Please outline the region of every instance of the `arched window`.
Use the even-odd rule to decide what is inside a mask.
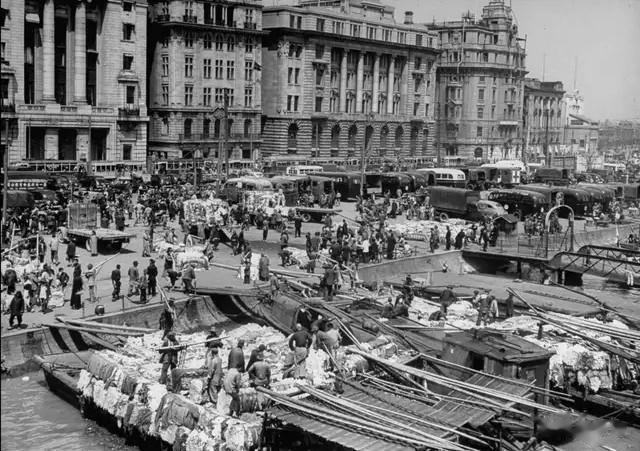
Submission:
[[[341,130],[339,125],[336,125],[332,128],[331,133],[331,148],[333,149],[337,149],[340,147],[339,143]]]
[[[221,124],[221,123],[220,119],[215,119],[214,124],[214,138],[220,138]]]
[[[373,136],[374,130],[373,126],[368,126],[366,127],[365,136],[365,149],[368,150],[371,146],[371,141]]]
[[[403,136],[404,132],[402,127],[398,126],[396,129],[395,134],[395,147],[398,148],[402,148],[402,144]]]
[[[226,137],[230,137],[232,136],[233,124],[233,119],[227,119],[226,123],[227,123]]]
[[[478,147],[474,149],[474,158],[478,159],[482,159],[483,155],[483,149],[480,147]]]
[[[215,39],[215,43],[216,50],[221,51],[224,49],[224,39],[222,34],[216,34]]]
[[[412,127],[410,137],[410,153],[413,157],[416,153],[417,149],[417,144],[419,133],[419,129],[414,127]]]
[[[246,119],[244,122],[244,137],[248,137],[251,133],[252,127],[252,122],[250,119]]]
[[[299,128],[297,124],[293,123],[289,125],[288,132],[288,140],[287,144],[288,148],[288,153],[297,153],[297,143]]]
[[[233,36],[229,36],[227,40],[227,51],[231,52],[234,51],[235,51],[235,42],[236,44],[235,37]]]
[[[388,141],[389,129],[387,125],[383,126],[380,132],[380,147],[384,153],[384,149],[386,149],[388,145]]]
[[[356,139],[358,130],[356,125],[354,124],[349,128],[348,135],[348,146],[351,150],[356,148]]]
[[[183,133],[185,138],[190,138],[192,133],[192,119],[189,118],[184,120],[184,126]]]
[[[207,118],[206,117],[203,121],[203,137],[205,138],[209,138],[210,134],[211,122],[211,120]]]

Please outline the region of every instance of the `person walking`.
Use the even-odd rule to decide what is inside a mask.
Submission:
[[[91,256],[97,256],[98,254],[98,238],[95,230],[92,230],[91,235],[89,238],[89,241]]]
[[[146,304],[147,302],[148,277],[147,273],[147,269],[144,269],[142,274],[139,280],[139,292],[140,296],[139,301],[142,304]]]
[[[217,400],[217,395],[220,391],[222,387],[223,375],[222,364],[222,360],[219,354],[219,347],[215,347],[210,350],[211,357],[207,365],[208,371],[208,382],[207,386],[211,388],[215,391],[216,395],[216,399],[210,399],[212,403],[216,404]],[[211,397],[211,390],[209,390],[209,393]]]
[[[111,272],[111,279],[113,288],[112,295],[112,302],[114,302],[120,297],[121,283],[121,269],[120,264],[117,264],[115,269]]]
[[[245,343],[243,339],[239,339],[237,342],[237,346],[230,351],[228,358],[228,369],[235,368],[240,372],[245,372],[245,366],[244,353],[243,348]]]
[[[142,257],[150,257],[151,255],[151,250],[150,237],[149,232],[145,230],[145,231],[143,235],[143,244]]]
[[[83,282],[82,278],[81,271],[76,271],[74,270],[72,286],[71,300],[70,303],[72,309],[77,310],[81,308],[81,298],[83,287]],[[79,264],[78,266],[75,268],[79,268]]]
[[[25,308],[25,304],[24,299],[22,292],[19,291],[15,293],[9,305],[9,311],[10,315],[9,322],[10,328],[13,329],[14,327],[14,319],[17,319],[17,327],[20,328],[22,324],[22,316],[24,312]]]
[[[263,253],[261,253],[261,255],[258,266],[259,280],[261,281],[265,281],[265,282],[269,280],[269,266],[270,262],[268,257]]]
[[[240,416],[240,398],[239,394],[242,382],[240,371],[235,367],[229,367],[229,368],[223,379],[223,387],[226,395],[231,398],[228,411],[223,413],[235,417]]]
[[[72,266],[76,256],[76,246],[74,242],[70,241],[67,246],[66,254],[67,262],[67,266]]]
[[[87,283],[89,294],[89,302],[93,303],[97,301],[96,290],[96,272],[92,264],[88,264],[87,271],[84,276],[87,278]]]
[[[155,297],[157,293],[157,284],[158,268],[156,267],[154,259],[150,259],[149,264],[146,270],[147,277],[148,291],[149,297]]]
[[[59,245],[60,243],[58,237],[55,235],[51,238],[50,243],[50,251],[51,261],[52,265],[58,265],[59,263],[59,259],[58,255]]]
[[[175,305],[174,300],[170,299],[165,306],[165,308],[162,313],[159,320],[159,328],[164,330],[163,339],[172,331],[176,321],[177,317],[175,310]]]
[[[128,270],[129,285],[128,292],[127,296],[131,296],[138,293],[138,288],[140,275],[138,267],[138,262],[134,261],[132,265]]]
[[[262,229],[262,237],[263,241],[266,241],[268,236],[269,226],[269,221],[267,220],[265,220]]]
[[[294,238],[299,237],[301,237],[301,233],[302,219],[301,215],[298,212],[294,217]]]

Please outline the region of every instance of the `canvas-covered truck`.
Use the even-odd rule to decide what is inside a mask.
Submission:
[[[107,228],[100,227],[98,215],[98,205],[91,203],[73,203],[68,206],[67,226],[59,228],[58,233],[59,238],[64,242],[73,241],[78,246],[82,246],[90,251],[90,238],[95,230],[98,241],[98,252],[116,252],[120,250],[122,246],[136,236],[134,233],[130,233]]]
[[[506,213],[503,207],[495,202],[482,199],[479,191],[460,188],[440,186],[433,186],[428,189],[430,200],[430,205],[434,207],[436,215],[440,220],[445,221],[451,217],[458,217],[473,221],[478,221],[486,218],[489,219],[500,216]]]

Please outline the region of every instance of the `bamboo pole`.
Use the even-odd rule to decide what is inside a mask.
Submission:
[[[359,350],[351,349],[347,349],[347,352],[355,353],[373,361],[385,364],[395,369],[426,380],[446,386],[450,387],[455,390],[476,397],[492,404],[501,403],[504,408],[504,401],[511,402],[553,413],[565,413],[564,411],[546,406],[529,400],[521,396],[513,395],[509,393],[461,381],[456,380],[425,371],[377,357]],[[496,399],[488,398],[491,397]]]
[[[226,336],[222,337],[218,337],[196,342],[177,345],[156,348],[155,351],[162,352],[172,350],[179,350],[194,346],[211,343],[212,342],[218,342],[224,339],[226,339],[229,337]]]
[[[43,323],[42,325],[47,327],[64,329],[82,332],[86,332],[98,334],[111,335],[133,337],[140,337],[144,335],[143,333],[139,332],[129,332],[92,328],[73,326],[65,324]]]
[[[154,329],[133,327],[129,326],[122,326],[109,324],[77,319],[72,319],[64,317],[56,317],[64,323],[68,323],[72,325],[83,326],[95,327],[109,329],[119,330],[132,332],[147,333],[153,333],[157,331]]]

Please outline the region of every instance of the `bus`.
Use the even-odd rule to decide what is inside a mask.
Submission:
[[[8,188],[12,190],[26,190],[39,189],[58,190],[58,180],[46,172],[36,171],[25,171],[21,170],[17,171],[13,171],[9,170],[7,174],[8,176]]]
[[[324,172],[324,168],[322,166],[310,165],[297,165],[293,166],[288,166],[285,171],[285,175],[292,176],[304,175],[311,174],[318,174]]]
[[[441,186],[445,186],[458,187],[462,188],[466,187],[466,177],[464,172],[458,169],[444,168],[422,168],[415,171],[434,174],[435,180],[435,184]]]
[[[308,174],[310,175],[330,178],[333,182],[335,191],[340,193],[342,200],[354,199],[358,196],[360,196],[360,187],[361,175],[359,172],[341,171],[324,171],[320,172],[312,172]]]
[[[224,196],[229,203],[238,203],[242,198],[243,193],[246,191],[273,191],[273,184],[267,179],[261,178],[241,177],[228,179],[222,188],[222,196]]]
[[[573,210],[576,217],[586,217],[592,210],[594,202],[590,193],[578,187],[572,187],[552,186],[537,184],[529,184],[521,187],[522,190],[536,192],[546,195],[547,201],[550,205],[555,205],[559,195],[563,204],[568,206]],[[559,217],[568,217],[566,210],[560,210]]]

